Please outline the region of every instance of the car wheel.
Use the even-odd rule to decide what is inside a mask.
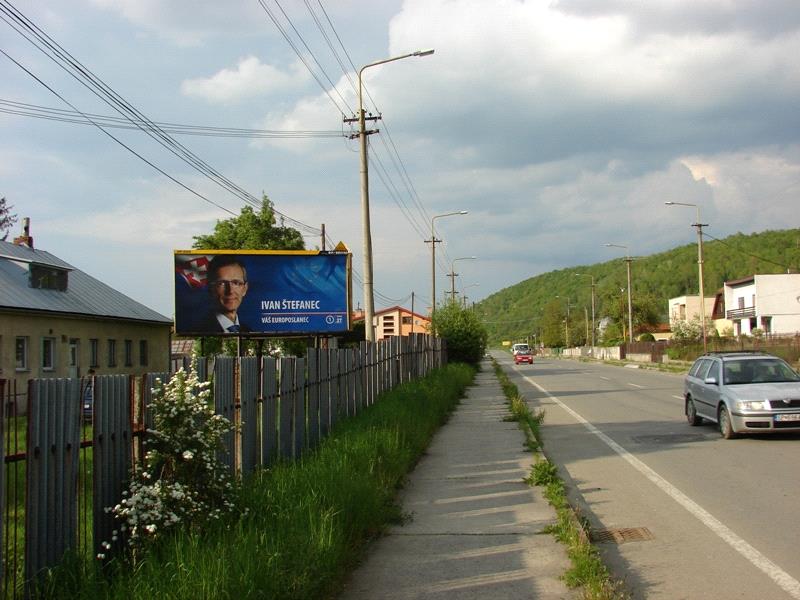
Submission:
[[[737,436],[733,428],[730,416],[726,406],[722,405],[719,409],[718,419],[719,431],[724,439],[731,439]]]
[[[698,416],[692,399],[687,397],[686,401],[685,412],[688,423],[692,426],[699,426],[702,422],[702,418]]]

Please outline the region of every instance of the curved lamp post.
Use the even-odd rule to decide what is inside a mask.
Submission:
[[[479,286],[479,283],[472,283],[462,287],[462,296],[463,308],[467,308],[467,302],[466,290],[470,288]]]
[[[700,207],[696,204],[667,201],[665,205],[673,205],[695,207],[697,212],[697,220],[692,226],[697,228],[698,244],[698,266],[699,288],[700,305],[703,351],[707,353],[707,337],[705,311],[704,286],[703,267],[703,249],[702,228],[709,225],[701,222],[700,211]]]
[[[436,240],[434,224],[436,219],[455,215],[464,215],[468,214],[468,211],[462,210],[463,211],[458,211],[435,215],[431,219],[431,239],[425,241],[431,243],[431,316],[434,313],[436,304],[435,250],[435,244],[441,242],[441,240]]]
[[[628,246],[624,245],[609,243],[605,243],[604,246],[609,247],[616,247],[626,249],[626,256],[625,260],[627,265],[627,282],[628,292],[627,296],[628,304],[628,318],[629,342],[633,344],[632,314],[631,268],[631,263],[632,259],[628,251]]]
[[[369,203],[368,168],[367,145],[366,138],[368,133],[365,124],[365,113],[363,108],[362,75],[367,68],[415,56],[427,56],[433,54],[434,49],[417,51],[403,55],[385,59],[364,65],[358,72],[359,133],[360,141],[361,166],[360,170],[361,180],[361,200],[363,239],[363,262],[364,274],[363,289],[365,309],[365,333],[366,341],[375,342],[374,317],[373,272],[372,250]]]
[[[592,355],[593,353],[595,345],[595,281],[593,275],[584,273],[575,273],[574,276],[587,276],[591,278],[591,292],[592,330],[591,335],[592,351]]]
[[[462,260],[475,260],[478,258],[475,256],[470,256],[468,257],[462,257],[456,258],[451,261],[451,270],[450,274],[451,280],[451,300],[455,303],[455,276],[457,275],[454,270],[455,262]]]

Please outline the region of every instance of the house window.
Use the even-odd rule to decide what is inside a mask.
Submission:
[[[16,337],[15,342],[15,369],[18,371],[24,371],[28,370],[28,337]]]
[[[116,339],[108,339],[108,367],[116,367]]]
[[[411,325],[412,323],[412,317],[410,316],[403,316],[401,319],[401,323],[404,325]]]
[[[148,355],[148,344],[147,340],[140,340],[139,345],[139,350],[140,366],[147,366],[149,358]]]
[[[43,371],[52,371],[55,367],[55,338],[49,337],[44,337],[42,341],[41,366]]]
[[[40,289],[46,289],[62,291],[66,291],[67,285],[68,271],[59,268],[43,265],[30,264],[29,279],[30,287]]]
[[[127,368],[133,365],[133,344],[132,340],[124,340],[124,363]]]
[[[739,297],[738,300],[738,308],[740,309],[744,309],[745,307],[745,301],[743,297]]]
[[[90,367],[99,367],[99,339],[89,339]]]

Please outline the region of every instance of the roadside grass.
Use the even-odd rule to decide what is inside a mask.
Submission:
[[[106,571],[87,572],[67,567],[53,574],[47,584],[44,597],[149,599],[236,599],[257,598],[310,600],[335,597],[349,571],[358,563],[369,541],[383,533],[389,524],[401,522],[405,517],[395,500],[396,492],[429,443],[432,436],[447,419],[474,378],[475,370],[465,364],[451,364],[416,382],[405,384],[383,395],[378,402],[355,417],[339,422],[331,435],[297,462],[284,462],[257,473],[242,484],[242,515],[200,535],[183,533],[166,540],[134,565],[118,560],[107,566]]]
[[[544,456],[541,442],[540,427],[544,419],[544,411],[532,413],[514,385],[497,362],[493,359],[495,372],[509,402],[510,420],[518,422],[526,437],[526,446],[537,455],[530,474],[524,481],[530,485],[541,486],[545,497],[556,510],[557,522],[545,530],[566,546],[572,566],[562,577],[569,588],[581,588],[583,598],[587,600],[621,600],[626,598],[619,582],[614,581],[601,559],[598,550],[590,543],[584,527],[569,504],[564,483],[559,476],[557,467]]]

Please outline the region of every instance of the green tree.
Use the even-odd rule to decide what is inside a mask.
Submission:
[[[277,223],[273,204],[264,193],[261,206],[257,212],[250,206],[243,207],[239,216],[217,222],[212,234],[194,236],[194,249],[233,250],[304,250],[305,246],[301,233],[295,229]],[[207,356],[222,353],[236,355],[238,350],[237,340],[225,339],[218,337],[203,337],[202,342],[202,353]],[[302,355],[307,344],[306,340],[293,339],[272,340],[268,345],[267,351],[279,349],[285,354]],[[262,355],[264,351],[264,339],[242,341],[242,354]]]
[[[543,308],[542,323],[542,332],[541,341],[544,346],[549,347],[562,347],[565,343],[565,337],[564,322],[566,315],[562,302],[557,299],[553,299]]]
[[[434,311],[432,319],[432,330],[434,334],[446,340],[449,361],[476,364],[481,360],[485,353],[488,335],[486,329],[473,310],[463,307],[458,303],[452,301]]]
[[[262,197],[262,205],[257,213],[251,206],[243,207],[239,216],[216,222],[213,234],[194,236],[193,248],[198,249],[301,250],[305,249],[304,241],[300,232],[293,228],[277,224],[273,204],[265,194]]]
[[[0,235],[2,235],[2,240],[6,240],[10,229],[17,221],[17,216],[10,211],[14,206],[8,205],[5,197],[0,197]]]

